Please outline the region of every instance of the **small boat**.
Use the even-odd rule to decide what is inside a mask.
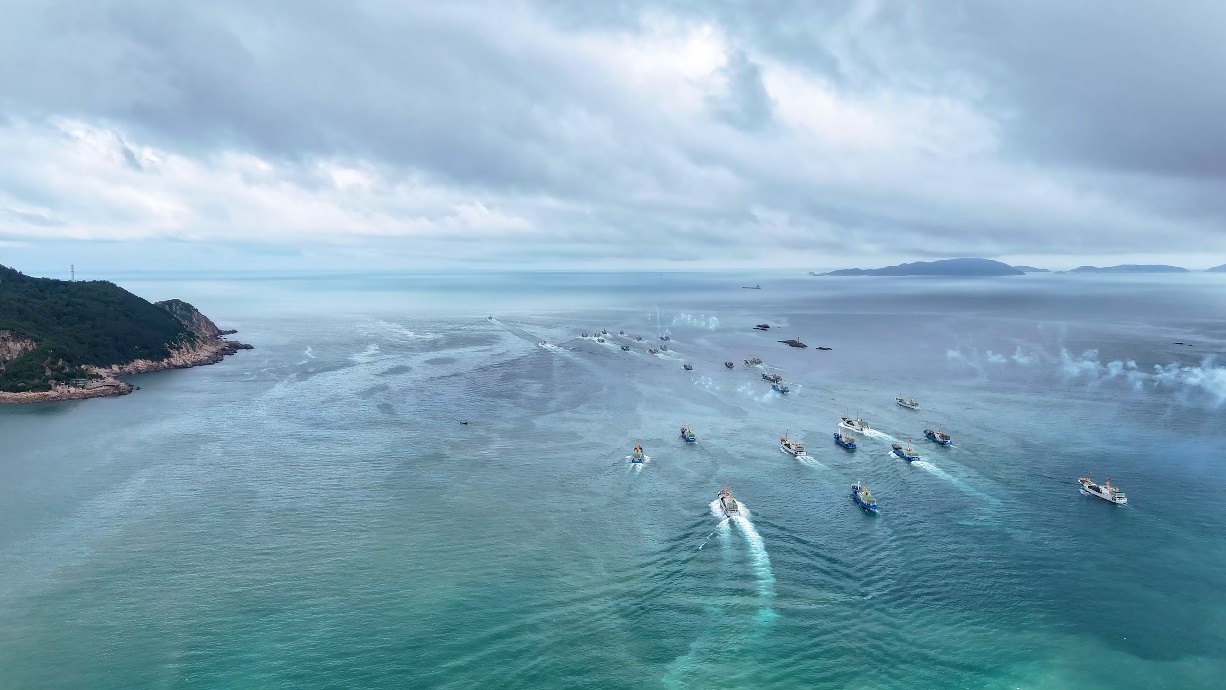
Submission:
[[[740,506],[727,487],[723,487],[716,496],[719,501],[721,510],[727,517],[732,517],[740,515]]]
[[[760,285],[755,285],[753,286],[742,286],[742,289],[761,290]]]
[[[604,329],[601,330],[601,335],[608,335],[608,331]]]
[[[764,324],[758,324],[754,326],[754,330],[765,331],[769,330],[770,328],[769,324],[762,323]]]
[[[619,332],[619,336],[625,336],[625,334],[624,330],[620,330]]]
[[[724,366],[728,369],[733,369],[735,365],[732,361],[725,361]]]
[[[949,446],[953,443],[951,437],[947,434],[940,430],[934,430],[931,428],[927,428],[923,431],[926,437],[933,442],[943,446]]]
[[[665,334],[665,335],[658,336],[661,341],[668,341],[672,339],[669,335]]]
[[[919,455],[915,453],[914,449],[910,447],[905,447],[901,444],[896,442],[892,444],[892,452],[899,457],[909,462],[913,462],[920,459]]]
[[[762,379],[772,383],[778,383],[782,381],[782,376],[778,374],[772,373],[763,373],[761,376]]]
[[[669,349],[667,344],[663,344],[660,346],[660,350],[663,351],[668,351],[668,349]]]
[[[805,454],[805,449],[803,445],[800,441],[794,439],[790,439],[786,432],[783,437],[780,438],[780,446],[783,451],[794,456],[799,456]]]
[[[833,348],[826,346],[818,346],[816,349],[820,351],[831,351]]]
[[[630,349],[631,349],[629,345],[624,344],[620,347],[622,351],[630,351]]]
[[[772,390],[781,394],[787,394],[790,392],[790,388],[787,383],[780,381],[781,382],[772,383]]]
[[[642,342],[643,340],[642,336],[636,336],[636,342]]]
[[[582,331],[581,333],[581,337],[583,338],[587,338],[589,337],[589,333],[586,331]]]
[[[596,338],[596,342],[601,343],[603,343],[602,344],[606,342],[605,338],[601,336],[597,336]]]
[[[906,398],[899,396],[901,397],[896,397],[896,403],[900,406],[905,407],[909,409],[919,409],[919,403],[915,400],[911,398]]]
[[[853,419],[842,415],[839,427],[858,433],[866,433],[871,430],[870,428],[864,420],[860,418]]]
[[[635,464],[644,463],[644,453],[641,445],[636,445],[632,453],[631,462]]]
[[[680,434],[681,438],[688,444],[696,443],[696,436],[689,425],[682,425],[681,427]]]
[[[659,348],[651,347],[648,349],[648,353],[654,355],[659,353],[660,352]]]
[[[874,513],[878,513],[878,507],[875,499],[869,491],[866,485],[861,481],[851,486],[851,495],[854,501],[864,510]]]
[[[848,450],[856,450],[857,446],[855,439],[848,435],[836,431],[833,435],[836,443],[840,446]]]
[[[684,363],[683,365],[683,369],[687,371],[691,371],[693,370],[693,366],[692,365],[688,363]]]
[[[1127,503],[1127,498],[1123,491],[1116,487],[1110,485],[1110,478],[1107,479],[1102,486],[1098,485],[1088,476],[1077,479],[1080,486],[1080,493],[1087,495],[1096,496],[1117,505],[1123,505]]]
[[[760,358],[754,357],[749,358],[744,360],[745,366],[750,367],[760,366],[764,363]]]
[[[803,349],[809,346],[798,339],[779,340],[778,342],[789,345],[790,347]]]

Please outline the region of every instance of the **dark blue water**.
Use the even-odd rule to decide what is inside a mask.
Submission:
[[[1226,391],[1226,279],[1215,276],[1036,276],[977,280],[783,278],[765,274],[474,274],[119,276],[119,283],[150,299],[185,298],[256,346],[216,366],[137,377],[143,390],[123,398],[0,410],[0,686],[22,688],[247,687],[566,687],[1161,688],[1218,687],[1226,666],[1226,514],[1221,454]],[[1074,480],[1089,472],[1126,490],[1131,504],[1120,508],[1079,494]],[[849,454],[830,438],[841,414],[861,415],[877,430]],[[716,491],[727,484],[747,507],[748,517],[727,522],[710,507]],[[882,509],[877,517],[860,512],[847,495],[855,480],[868,481]],[[783,397],[740,361],[755,355],[792,385]],[[777,449],[784,431],[805,441],[810,456],[797,461]],[[912,443],[924,459],[911,465],[888,453],[892,441]],[[645,336],[645,342],[578,338],[600,328]],[[955,439],[950,449],[923,440],[925,425],[943,426]],[[667,330],[672,351],[651,357],[645,347]],[[834,350],[792,349],[775,342],[789,336]],[[682,422],[693,425],[700,443],[686,447],[676,432]],[[636,469],[627,457],[640,442],[651,460]],[[921,400],[917,412],[893,404],[899,393]]]

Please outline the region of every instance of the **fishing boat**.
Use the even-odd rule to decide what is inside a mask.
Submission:
[[[641,445],[636,445],[632,453],[631,458],[631,462],[636,464],[643,463],[645,456]]]
[[[660,350],[663,351],[668,351],[668,349],[669,349],[667,344],[664,344],[660,345]]]
[[[785,431],[785,435],[780,438],[780,446],[783,451],[794,456],[799,456],[805,454],[805,449],[802,443],[797,440],[789,438]]]
[[[648,349],[648,353],[654,355],[659,353],[660,352],[659,348],[651,347]]]
[[[933,442],[943,446],[949,446],[953,443],[951,437],[947,434],[940,430],[935,430],[931,428],[927,428],[923,431],[926,437]]]
[[[762,379],[772,383],[778,383],[782,381],[782,376],[778,374],[772,373],[765,373],[761,375]]]
[[[874,513],[878,513],[878,507],[875,499],[869,491],[866,485],[861,481],[851,486],[851,495],[854,501],[864,510]]]
[[[602,329],[601,331],[601,335],[608,335],[608,331],[606,329]]]
[[[1127,503],[1127,498],[1123,491],[1116,487],[1110,486],[1110,477],[1101,486],[1097,484],[1088,476],[1077,479],[1081,493],[1087,495],[1095,496],[1117,505],[1123,505]]]
[[[667,341],[671,340],[671,339],[670,335],[667,334],[659,336],[660,341]]]
[[[760,290],[761,289],[760,285],[756,285],[752,286],[742,286],[742,289]]]
[[[745,366],[750,367],[760,366],[764,363],[760,358],[754,357],[749,358],[744,360]]]
[[[892,452],[897,456],[909,462],[913,462],[920,459],[920,455],[916,454],[912,447],[905,447],[900,443],[896,442],[892,444]]]
[[[725,516],[730,517],[738,516],[742,513],[739,504],[733,496],[728,488],[724,487],[718,492],[717,497],[719,501],[720,507]]]
[[[897,405],[910,409],[917,409],[920,407],[918,402],[912,398],[906,398],[899,396],[896,400]]]
[[[624,330],[620,330],[619,332],[619,336],[624,336],[626,335]]]
[[[724,366],[728,369],[733,369],[735,365],[732,361],[725,361]]]
[[[693,370],[693,366],[689,363],[685,363],[684,365],[683,363],[683,369],[687,371],[691,371]]]
[[[581,337],[583,338],[587,338],[589,337],[589,333],[586,331],[582,331],[581,333]]]
[[[636,336],[635,338],[636,342],[641,342],[643,341],[643,337],[641,336]]]
[[[688,444],[696,443],[696,436],[689,425],[682,425],[681,427],[680,434],[681,438]]]
[[[621,345],[621,350],[624,351],[628,351],[631,349],[629,345],[625,344]]]
[[[839,426],[844,429],[858,433],[866,433],[872,430],[862,418],[857,418],[853,419],[846,416],[842,416]]]
[[[772,384],[772,390],[781,394],[785,395],[790,392],[790,388],[787,383],[780,381]]]
[[[848,450],[856,450],[857,446],[855,439],[848,435],[836,431],[833,435],[836,443],[840,446]]]

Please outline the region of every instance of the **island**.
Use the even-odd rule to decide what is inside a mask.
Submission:
[[[1038,268],[1034,267],[1025,265],[1017,265],[1013,267],[1025,273],[1050,273],[1050,269]]]
[[[1002,262],[981,258],[958,258],[924,262],[915,262],[875,269],[843,269],[820,274],[826,276],[932,276],[965,277],[1022,275],[1023,271]]]
[[[161,370],[211,364],[252,346],[225,338],[235,331],[223,331],[192,305],[177,299],[152,303],[107,281],[67,281],[27,276],[14,269],[0,266],[0,404],[49,402],[130,394],[134,387],[119,377]]]
[[[1206,269],[1207,272],[1226,272],[1226,263],[1212,268]]]
[[[1147,265],[1126,264],[1106,267],[1082,266],[1070,270],[1069,273],[1188,273],[1188,269],[1180,267],[1167,265]]]

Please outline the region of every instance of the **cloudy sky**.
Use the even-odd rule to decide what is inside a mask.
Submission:
[[[1202,268],[1226,262],[1226,3],[1219,0],[994,2],[986,0],[658,0],[435,2],[399,0],[318,1],[0,0],[0,262],[41,271],[70,262],[135,268],[580,267],[834,267],[973,254],[1064,268],[1084,263],[1167,262]]]

